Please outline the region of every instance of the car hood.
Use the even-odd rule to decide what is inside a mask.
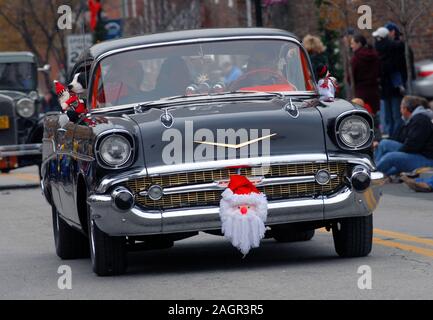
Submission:
[[[238,158],[249,158],[265,156],[274,156],[316,153],[325,154],[324,132],[322,120],[319,112],[310,101],[310,107],[305,107],[306,103],[298,102],[294,103],[299,107],[299,116],[295,117],[289,114],[283,106],[288,103],[275,99],[263,101],[217,102],[205,104],[166,108],[174,120],[171,128],[165,128],[161,121],[161,115],[165,113],[164,109],[153,108],[142,113],[134,114],[129,116],[140,128],[142,147],[147,168],[165,165],[206,161],[211,161]],[[264,137],[263,141],[253,142],[242,148],[223,147],[200,143],[196,141],[237,144],[249,141]],[[225,134],[233,135],[233,133],[239,134],[235,141],[223,140]]]
[[[22,98],[27,97],[27,94],[24,93],[20,91],[10,90],[0,90],[0,94],[9,96],[10,97],[15,100],[18,100]]]

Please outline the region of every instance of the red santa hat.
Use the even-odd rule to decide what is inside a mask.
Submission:
[[[58,96],[62,94],[64,94],[62,93],[68,89],[63,85],[63,84],[56,80],[54,80],[55,91]]]
[[[244,176],[238,175],[232,175],[230,178],[230,183],[229,181],[228,187],[234,194],[243,195],[243,194],[260,193],[258,189],[253,185],[253,183]]]
[[[239,206],[240,208],[246,205],[253,205],[257,210],[256,214],[265,220],[267,213],[267,202],[266,195],[260,192],[249,179],[243,176],[239,175],[232,175],[228,186],[222,194],[222,199],[220,203],[220,213],[224,214],[224,213],[228,212],[234,208]],[[246,214],[248,212],[241,212],[242,214]]]

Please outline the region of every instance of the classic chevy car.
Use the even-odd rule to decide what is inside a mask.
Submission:
[[[373,120],[365,110],[339,98],[332,102],[322,102],[319,98],[308,56],[296,36],[281,30],[248,28],[181,31],[141,36],[100,43],[90,48],[76,65],[72,74],[84,72],[88,80],[86,102],[89,113],[76,122],[64,120],[65,115],[48,115],[45,120],[43,141],[42,190],[52,209],[56,252],[61,259],[71,259],[90,255],[94,272],[99,275],[122,274],[126,269],[126,254],[128,250],[171,247],[174,241],[197,235],[199,231],[221,235],[219,203],[230,176],[238,174],[249,178],[268,199],[267,236],[282,242],[311,240],[315,229],[324,227],[333,232],[336,252],[343,257],[368,256],[372,246],[372,214],[379,200],[383,175],[376,171],[372,156]]]
[[[40,100],[37,90],[37,70],[38,72],[36,57],[31,52],[2,52],[0,55],[0,170],[3,172],[8,172],[12,169],[29,165],[40,165],[42,160],[41,153],[41,146],[43,130],[43,123],[41,119],[40,106]]]

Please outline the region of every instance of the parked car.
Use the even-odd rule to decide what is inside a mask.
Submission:
[[[31,52],[0,52],[0,170],[3,172],[8,172],[12,169],[30,165],[40,165],[42,160],[41,143],[42,145],[43,125],[42,116],[40,107],[41,103],[37,90],[37,74],[38,70],[36,58]]]
[[[336,252],[343,257],[368,256],[372,247],[372,214],[378,204],[383,175],[377,171],[372,157],[373,120],[366,110],[340,99],[330,102],[320,101],[308,56],[298,39],[286,31],[271,29],[249,28],[245,29],[208,29],[162,33],[115,40],[94,45],[84,54],[74,68],[72,74],[84,72],[88,80],[86,102],[89,113],[76,122],[64,120],[65,115],[47,115],[44,126],[42,177],[42,188],[47,201],[51,204],[56,252],[61,259],[71,259],[90,255],[94,272],[99,275],[114,275],[126,272],[126,252],[130,250],[171,247],[174,241],[197,235],[199,231],[221,235],[220,199],[230,177],[238,174],[249,178],[268,199],[267,236],[282,242],[308,240],[313,237],[315,229],[324,227],[333,231]],[[228,61],[242,71],[229,83],[220,82],[224,76],[221,67]]]
[[[414,82],[414,90],[416,94],[428,98],[433,99],[433,60],[423,60],[415,64],[416,74],[416,79]]]

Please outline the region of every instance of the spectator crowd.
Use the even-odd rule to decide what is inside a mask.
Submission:
[[[415,75],[412,51],[409,47],[409,58],[406,58],[406,44],[403,39],[403,35],[397,25],[393,23],[388,23],[372,33],[373,43],[369,43],[366,37],[360,34],[355,34],[353,29],[348,30],[345,36],[345,42],[350,48],[352,53],[347,80],[352,87],[355,97],[351,102],[365,108],[376,119],[375,140],[373,145],[375,161],[378,169],[386,175],[389,182],[404,182],[412,189],[418,192],[433,192],[433,177],[427,178],[419,178],[420,172],[428,172],[433,173],[433,111],[427,100],[422,97],[407,95],[407,82],[414,80],[408,78],[408,67],[412,70],[411,75]],[[316,79],[321,79],[317,72],[329,63],[326,56],[326,49],[319,37],[308,35],[302,40],[312,60],[313,69],[316,73]]]

